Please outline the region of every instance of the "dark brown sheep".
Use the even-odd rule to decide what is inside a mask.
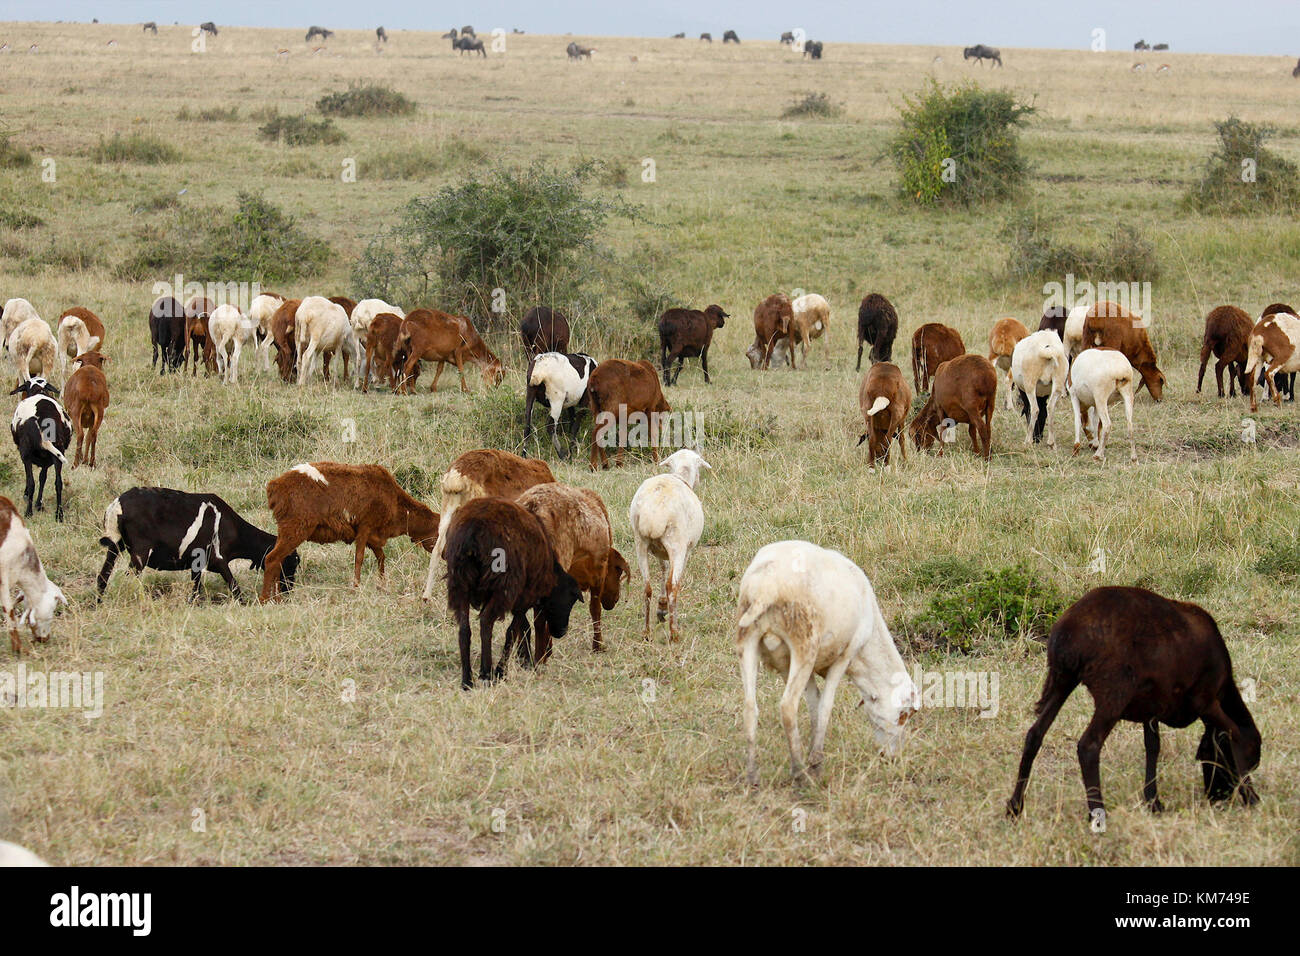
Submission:
[[[864,342],[871,347],[870,362],[890,362],[892,358],[892,349],[898,327],[898,316],[893,306],[886,297],[878,293],[870,293],[861,301],[858,313],[858,350],[856,370],[860,370]]]
[[[1253,324],[1247,313],[1234,306],[1225,305],[1214,308],[1206,317],[1196,392],[1200,393],[1209,357],[1213,354],[1216,358],[1215,375],[1219,397],[1224,397],[1223,372],[1228,369],[1230,395],[1235,397],[1238,381],[1243,395],[1250,389],[1245,378],[1245,368],[1247,360],[1248,341]]]
[[[396,371],[394,364],[398,336],[403,319],[394,313],[386,312],[375,316],[366,332],[365,359],[366,366],[362,392],[367,394],[372,372],[378,370],[376,376],[378,381],[387,382],[391,388],[396,388]]]
[[[965,347],[960,334],[954,329],[939,323],[927,323],[918,328],[912,337],[912,365],[915,387],[918,394],[929,392],[931,379],[941,364],[965,353]]]
[[[675,384],[683,366],[685,358],[700,357],[705,383],[711,382],[707,365],[707,358],[713,332],[725,325],[725,319],[730,317],[719,305],[711,304],[703,310],[672,308],[665,311],[658,322],[663,380],[665,385]],[[676,369],[670,374],[670,367],[676,359]]]
[[[526,353],[530,356],[549,351],[568,353],[571,334],[569,321],[561,311],[544,306],[536,306],[529,309],[520,324],[520,334]]]

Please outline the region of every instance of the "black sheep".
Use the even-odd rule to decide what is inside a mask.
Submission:
[[[26,477],[25,492],[25,517],[32,516],[34,488],[33,466],[40,468],[39,490],[35,497],[35,510],[43,510],[43,495],[49,467],[55,468],[56,509],[54,518],[61,522],[64,516],[62,498],[63,485],[61,471],[66,459],[64,453],[69,446],[72,434],[70,419],[57,398],[58,390],[41,378],[33,378],[16,387],[10,394],[22,394],[23,398],[15,410],[11,425],[11,433],[24,465]]]
[[[897,312],[887,298],[877,293],[872,293],[865,296],[860,305],[858,315],[858,349],[856,369],[860,371],[863,346],[864,342],[871,346],[870,359],[872,363],[881,362],[890,362],[892,358],[892,349],[898,326]]]

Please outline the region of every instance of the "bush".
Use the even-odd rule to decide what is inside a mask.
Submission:
[[[964,581],[950,577],[944,590],[932,595],[925,609],[906,626],[913,641],[921,646],[948,652],[971,653],[980,637],[1044,637],[1065,606],[1064,600],[1054,587],[1037,579],[1027,566],[1017,566],[980,570]]]
[[[415,103],[404,95],[386,86],[364,84],[350,84],[347,90],[329,93],[317,102],[316,107],[323,115],[348,117],[367,116],[404,116],[415,112]]]
[[[1220,141],[1207,160],[1201,179],[1185,196],[1185,205],[1200,212],[1232,215],[1274,211],[1293,212],[1300,208],[1300,167],[1264,147],[1264,143],[1276,133],[1273,127],[1248,123],[1234,117],[1214,124]],[[1247,161],[1253,162],[1253,170],[1242,164]]]
[[[562,172],[536,162],[526,169],[499,167],[444,188],[434,196],[410,200],[392,232],[374,237],[353,270],[353,292],[359,297],[379,296],[394,301],[427,301],[436,297],[444,308],[487,319],[490,323],[503,324],[511,314],[491,311],[493,289],[505,289],[507,306],[558,301],[573,297],[584,269],[599,257],[597,239],[612,214],[636,219],[637,211],[625,202],[589,196],[585,188],[598,169],[590,162]]]
[[[1128,223],[1117,223],[1101,247],[1089,248],[1056,242],[1043,218],[1034,210],[1025,209],[1011,215],[1000,232],[1000,238],[1008,244],[1007,271],[1012,278],[1052,278],[1072,274],[1078,277],[1098,276],[1109,282],[1152,281],[1160,275],[1160,267],[1154,244]]]
[[[290,116],[277,114],[270,118],[258,131],[261,138],[269,142],[282,142],[290,146],[325,144],[330,145],[341,143],[346,139],[346,135],[336,127],[331,119],[314,120],[304,115]]]
[[[802,97],[796,96],[792,104],[783,111],[782,118],[830,118],[842,115],[844,111],[843,106],[835,102],[825,92],[807,92]]]
[[[182,157],[180,151],[168,143],[158,138],[135,132],[126,136],[117,131],[109,139],[101,138],[90,154],[96,163],[120,163],[129,162],[154,165],[178,162]]]
[[[177,115],[178,121],[227,122],[232,122],[238,120],[238,106],[204,108],[193,113],[187,104],[181,108]]]
[[[1019,150],[1018,130],[1036,110],[1031,104],[1021,103],[1010,91],[981,89],[972,83],[948,89],[931,79],[928,87],[911,97],[906,97],[900,111],[901,129],[888,149],[899,174],[901,195],[925,205],[944,201],[964,204],[1005,199],[1015,194],[1028,173],[1028,164]]]
[[[369,157],[362,157],[359,164],[361,177],[385,180],[414,180],[431,178],[459,166],[481,163],[489,157],[485,149],[475,144],[457,138],[453,138],[438,144],[415,143],[406,148],[385,152]]]

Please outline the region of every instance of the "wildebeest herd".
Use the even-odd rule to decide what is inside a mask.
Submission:
[[[188,571],[197,597],[204,573],[218,573],[238,600],[231,562],[243,559],[263,574],[261,601],[281,600],[295,585],[302,543],[344,542],[354,546],[353,586],[359,585],[365,551],[373,552],[382,578],[387,540],[406,535],[430,554],[423,599],[434,598],[440,578],[458,628],[462,687],[473,686],[470,611],[480,615],[479,681],[501,679],[514,653],[530,668],[544,662],[568,627],[572,606],[586,593],[594,628],[593,652],[609,648],[600,617],[616,606],[632,566],[613,546],[615,524],[597,492],[558,483],[545,461],[526,457],[535,402],[548,407],[552,447],[564,458],[577,438],[579,409],[592,414],[591,468],[608,467],[607,450],[646,447],[658,461],[662,418],[672,411],[663,389],[676,385],[686,360],[698,358],[707,384],[712,337],[732,316],[716,303],[702,309],[670,308],[658,320],[659,364],[570,352],[571,322],[558,308],[534,307],[518,329],[527,357],[523,454],[488,448],[465,451],[442,474],[439,512],[413,497],[380,465],[321,461],[297,464],[266,484],[275,533],[251,526],[219,495],[153,487],[131,488],[106,503],[99,542],[106,552],[95,590],[102,600],[118,556],[126,555],[132,570]],[[892,358],[900,317],[887,297],[873,291],[858,306],[856,363],[870,349],[858,397],[870,467],[905,464],[905,427],[917,451],[953,443],[957,424],[968,424],[974,451],[989,460],[995,396],[1001,382],[1025,421],[1025,442],[1053,441],[1052,420],[1059,399],[1069,398],[1078,452],[1087,433],[1097,461],[1105,461],[1110,404],[1123,399],[1132,461],[1135,394],[1143,386],[1160,402],[1166,383],[1142,315],[1109,301],[1046,309],[1035,332],[1013,317],[998,319],[990,329],[988,354],[970,353],[955,328],[924,322],[911,335],[912,388]],[[1235,684],[1224,640],[1206,611],[1138,588],[1097,588],[1060,616],[1048,639],[1048,675],[1007,812],[1020,814],[1029,770],[1044,733],[1074,686],[1087,685],[1097,708],[1078,750],[1090,814],[1102,813],[1097,754],[1115,722],[1142,723],[1147,752],[1146,802],[1159,810],[1154,778],[1160,723],[1180,728],[1200,718],[1206,727],[1198,752],[1208,798],[1257,800],[1248,773],[1259,763],[1260,737]],[[796,779],[817,775],[835,690],[846,677],[860,695],[882,749],[896,753],[919,699],[865,573],[841,554],[801,540],[762,547],[740,581],[736,645],[741,665],[749,779],[756,780],[756,677],[759,660],[786,677],[780,710]],[[160,296],[145,313],[158,374],[214,375],[236,386],[242,351],[250,349],[286,383],[307,386],[319,359],[325,383],[336,354],[344,367],[337,381],[368,392],[372,378],[399,394],[411,393],[423,362],[437,362],[431,392],[446,364],[455,365],[466,392],[465,364],[479,366],[486,388],[500,386],[507,372],[469,318],[425,307],[407,312],[383,300],[263,293],[246,305]],[[84,306],[65,309],[54,331],[25,298],[6,301],[0,321],[21,396],[11,430],[27,473],[25,518],[42,509],[46,468],[55,469],[57,521],[62,519],[62,467],[75,430],[78,464],[95,467],[95,444],[108,404],[104,321]],[[659,563],[658,617],[678,641],[677,612],[688,560],[706,524],[697,485],[710,466],[698,446],[679,448],[635,492],[626,511],[644,589],[644,636],[651,635],[652,559]],[[1216,308],[1206,317],[1198,390],[1211,354],[1221,397],[1225,370],[1231,397],[1265,387],[1278,405],[1300,365],[1300,317],[1285,303],[1273,303],[1255,320],[1233,305]],[[832,326],[831,304],[822,295],[773,293],[754,308],[750,366],[759,372],[787,364],[793,373]],[[63,592],[47,578],[30,535],[11,500],[0,498],[6,529],[0,545],[0,575],[13,652],[22,652],[14,591],[22,596],[33,640],[46,641]],[[806,758],[795,718],[801,694],[812,712],[812,742]],[[494,659],[493,626],[508,616],[504,647]],[[48,379],[73,361],[61,392]],[[40,491],[33,494],[33,468],[41,470]],[[558,433],[568,414],[568,444]],[[913,393],[925,399],[913,415]]]

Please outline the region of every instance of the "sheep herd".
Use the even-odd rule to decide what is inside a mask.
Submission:
[[[294,587],[303,542],[345,542],[355,547],[354,587],[369,549],[383,575],[385,543],[404,535],[430,552],[423,600],[432,601],[442,580],[458,632],[462,687],[473,687],[470,611],[479,613],[479,681],[502,679],[514,654],[528,667],[545,662],[583,594],[589,598],[594,653],[607,649],[600,614],[614,608],[633,570],[614,546],[614,523],[598,493],[558,482],[545,462],[498,449],[474,449],[459,456],[441,477],[439,512],[414,498],[380,465],[302,462],[267,483],[274,533],[253,527],[218,496],[161,488],[131,488],[106,505],[101,542],[107,553],[96,586],[101,599],[119,555],[128,555],[131,569],[188,570],[197,596],[204,573],[218,573],[238,598],[230,561],[244,559],[263,572],[261,602],[281,600]],[[1060,399],[1071,403],[1076,455],[1087,432],[1096,460],[1104,462],[1112,404],[1122,400],[1132,461],[1135,393],[1144,386],[1160,402],[1166,384],[1141,315],[1110,302],[1047,310],[1034,333],[1016,319],[1002,318],[990,330],[988,355],[967,352],[958,331],[930,322],[911,337],[912,388],[892,356],[899,316],[885,295],[871,293],[858,308],[857,359],[871,346],[858,397],[870,467],[890,466],[894,442],[904,465],[908,437],[919,452],[954,442],[956,425],[968,424],[974,452],[989,460],[996,390],[1007,387],[1006,406],[1025,416],[1025,442],[1056,445],[1051,422]],[[1154,779],[1160,722],[1180,728],[1199,718],[1206,726],[1198,754],[1210,800],[1257,800],[1248,774],[1259,762],[1260,736],[1236,688],[1224,640],[1206,611],[1138,588],[1097,588],[1066,611],[1051,629],[1047,651],[1048,675],[1007,812],[1018,816],[1034,755],[1063,701],[1080,682],[1089,688],[1097,708],[1078,750],[1091,820],[1104,819],[1097,768],[1101,744],[1120,719],[1143,723],[1147,757],[1146,802],[1159,811]],[[794,778],[803,782],[819,774],[835,691],[847,677],[885,754],[897,753],[920,700],[866,574],[846,556],[805,541],[779,541],[759,549],[740,581],[735,642],[742,684],[747,780],[757,784],[757,674],[761,663],[786,679],[779,706]],[[465,364],[478,365],[488,386],[500,385],[506,371],[468,318],[428,308],[405,311],[379,299],[309,296],[297,299],[267,292],[247,305],[159,297],[147,312],[154,364],[161,374],[205,370],[234,386],[247,348],[286,382],[308,384],[319,362],[326,383],[336,354],[353,386],[367,392],[372,378],[410,393],[423,362],[437,362],[433,391],[446,364],[455,364],[465,391]],[[604,449],[647,445],[658,462],[661,437],[652,424],[644,442],[627,426],[634,413],[654,418],[671,410],[663,389],[675,385],[687,358],[699,358],[706,384],[712,336],[731,316],[715,303],[702,310],[671,308],[659,319],[660,365],[569,352],[570,323],[558,309],[533,308],[519,327],[526,351],[524,448],[528,445],[535,401],[548,407],[553,448],[564,458],[560,422],[567,412],[571,445],[583,407],[592,413],[592,469],[608,465]],[[22,395],[11,430],[27,472],[25,518],[42,509],[46,468],[56,469],[56,520],[62,520],[62,468],[74,429],[79,443],[75,463],[95,467],[95,443],[108,403],[103,322],[87,308],[68,309],[53,331],[26,299],[9,299],[2,312],[3,339]],[[627,516],[644,590],[644,637],[651,637],[655,577],[662,581],[656,610],[673,643],[681,639],[677,616],[688,560],[707,524],[699,481],[712,467],[696,445],[669,454],[633,494]],[[1276,303],[1253,322],[1240,308],[1222,306],[1207,317],[1199,375],[1214,354],[1221,397],[1223,370],[1244,395],[1264,383],[1276,403],[1300,364],[1300,316]],[[35,641],[47,641],[62,591],[48,579],[15,504],[0,496],[0,585],[14,654],[22,653],[15,591],[26,603],[23,621]],[[773,294],[757,304],[748,356],[752,369],[807,365],[809,347],[831,328],[831,306],[823,296]],[[801,696],[811,714],[811,741],[806,756],[796,720]],[[494,624],[508,618],[502,653],[493,657]],[[48,379],[74,361],[61,393]],[[40,468],[40,492],[33,495],[33,468]]]

